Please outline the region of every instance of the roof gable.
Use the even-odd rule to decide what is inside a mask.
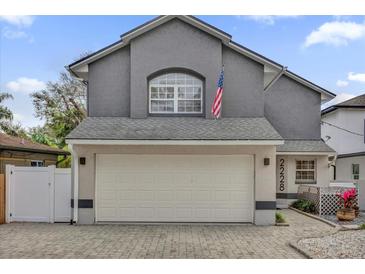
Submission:
[[[66,67],[72,75],[83,80],[87,77],[88,71],[88,64],[97,60],[129,44],[131,40],[173,19],[177,18],[184,22],[194,26],[199,29],[206,32],[222,41],[222,43],[234,50],[266,66],[271,70],[277,72],[277,75],[281,74],[285,75],[302,84],[307,86],[313,90],[322,94],[322,100],[327,101],[335,97],[335,94],[301,77],[288,70],[282,65],[247,48],[231,40],[233,36],[193,16],[181,15],[163,15],[155,18],[121,35],[121,39],[118,41],[98,51],[70,64]]]

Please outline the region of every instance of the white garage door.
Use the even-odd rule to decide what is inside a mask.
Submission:
[[[242,155],[141,155],[99,154],[96,158],[96,221],[170,222],[253,222],[253,195],[254,171],[253,156]]]

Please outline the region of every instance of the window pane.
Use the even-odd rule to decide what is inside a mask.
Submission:
[[[157,87],[151,87],[151,98],[158,98],[158,91]]]
[[[186,100],[185,107],[186,112],[193,112],[194,110],[194,101],[189,101],[191,100],[187,101]]]
[[[166,111],[169,112],[174,112],[174,101],[169,101],[171,100],[167,101],[166,102]]]
[[[188,99],[194,99],[193,91],[193,87],[186,87],[186,93],[185,98]]]
[[[158,101],[156,100],[152,100],[151,103],[151,111],[154,112],[158,112]]]
[[[201,88],[199,87],[194,87],[194,93],[193,91],[194,97],[194,99],[200,99],[201,97]]]
[[[352,173],[355,174],[359,174],[359,164],[352,164],[352,171],[353,169]]]
[[[168,87],[166,88],[167,90],[167,98],[169,99],[173,99],[174,97],[174,88],[172,87]]]
[[[178,112],[185,112],[185,102],[187,102],[183,100],[179,100],[178,103]]]
[[[296,171],[296,179],[301,179],[301,172],[300,171]]]
[[[178,90],[178,98],[180,99],[184,99],[185,97],[185,87],[179,87]]]
[[[194,112],[201,112],[201,101],[199,100],[195,100],[194,103]]]

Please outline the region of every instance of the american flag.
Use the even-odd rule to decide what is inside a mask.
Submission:
[[[212,107],[212,113],[217,120],[219,118],[221,114],[222,100],[223,89],[224,73],[224,68],[222,68],[218,82],[217,86],[217,90]]]

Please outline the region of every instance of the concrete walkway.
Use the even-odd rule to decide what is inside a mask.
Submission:
[[[0,226],[0,258],[302,258],[304,257],[287,244],[298,237],[311,236],[333,232],[334,228],[328,225],[290,210],[281,210],[283,214],[289,223],[289,227],[243,225],[208,225],[188,224],[178,225],[170,224],[148,225],[83,225],[73,226],[66,224],[14,223]]]

